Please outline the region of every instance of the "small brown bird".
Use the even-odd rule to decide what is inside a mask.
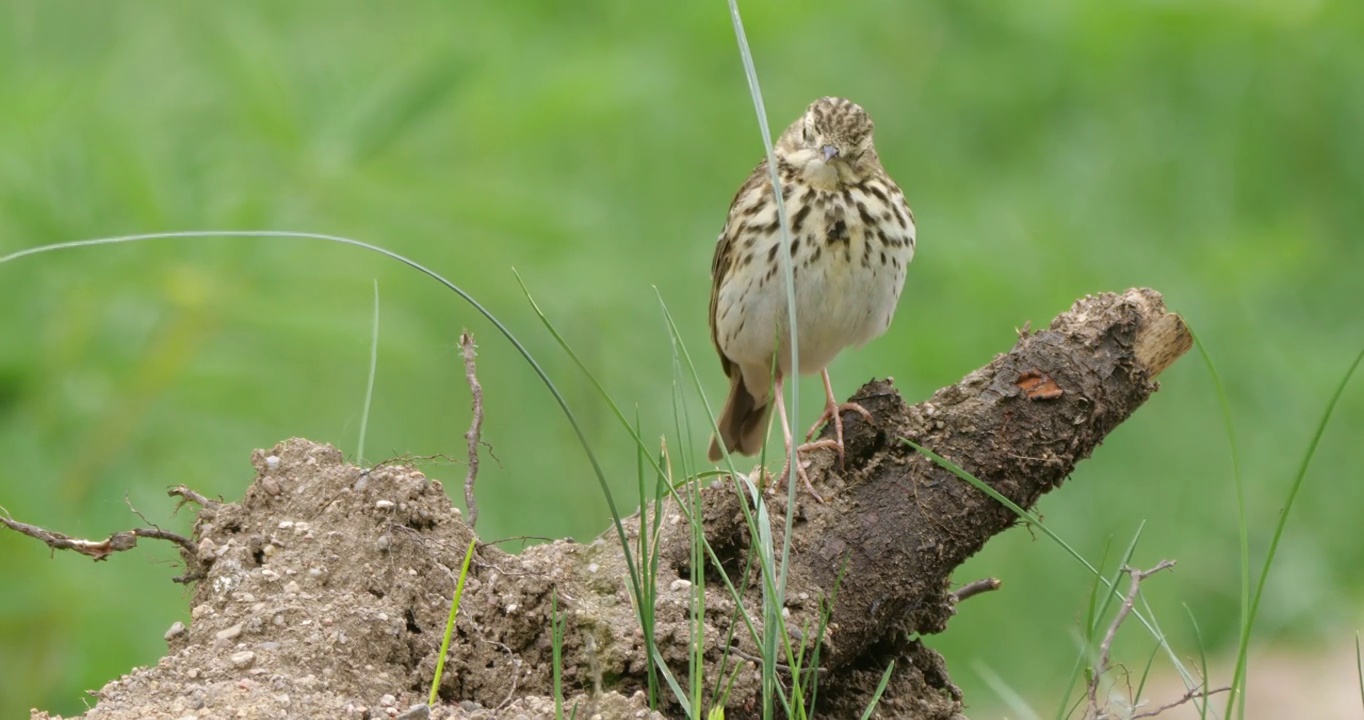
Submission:
[[[713,258],[710,315],[712,338],[732,387],[717,423],[720,435],[712,440],[708,458],[718,462],[724,449],[747,455],[756,454],[764,444],[771,405],[776,404],[789,455],[792,438],[782,397],[782,383],[790,368],[788,305],[779,252],[789,253],[793,269],[800,372],[822,372],[826,397],[826,407],[799,451],[828,446],[843,454],[842,410],[855,411],[871,419],[865,408],[853,403],[840,404],[833,393],[827,366],[844,347],[859,346],[884,333],[891,321],[915,247],[915,220],[898,185],[886,174],[873,145],[873,122],[863,108],[847,99],[827,97],[816,100],[779,138],[774,149],[791,236],[790,246],[784,249],[767,160],[756,167],[734,197]],[[834,423],[836,440],[807,443],[821,426],[830,419]],[[777,373],[772,378],[774,353]]]

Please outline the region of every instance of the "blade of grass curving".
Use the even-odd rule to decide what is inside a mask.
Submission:
[[[514,272],[525,296],[544,326],[561,348],[587,377],[599,395],[608,405],[618,420],[635,441],[638,450],[646,450],[640,431],[628,422],[620,408],[597,378],[593,375],[540,307],[518,274]],[[721,561],[704,537],[698,518],[691,513],[678,491],[691,478],[686,478],[676,483],[669,482],[663,463],[647,456],[659,479],[660,488],[665,489],[695,532],[699,532],[708,558],[718,567]],[[684,359],[712,425],[712,431],[716,430],[713,413],[702,391],[699,377],[668,310],[659,294],[659,298],[670,332],[670,336],[676,350]],[[663,664],[652,634],[646,634],[647,655],[652,659],[652,663],[680,704],[690,706],[686,695],[680,695],[682,688],[667,666]],[[721,579],[737,608],[742,608],[742,597],[727,576],[722,574]],[[760,645],[760,635],[746,611],[740,615],[755,645]],[[730,476],[743,479],[730,460]],[[747,482],[749,493],[757,495],[757,489]],[[631,595],[636,604],[640,604],[640,595],[636,593]],[[662,525],[655,517],[655,534]],[[741,508],[747,513],[748,505],[740,503]],[[656,504],[656,512],[661,512],[661,506]]]
[[[1102,606],[1098,604],[1099,588],[1103,583],[1101,574],[1094,574],[1090,592],[1083,636],[1080,640],[1079,654],[1065,692],[1057,706],[1057,720],[1061,720],[1068,715],[1066,711],[1066,703],[1080,677],[1082,669],[1089,668],[1092,673],[1095,638],[1101,620],[1105,615],[1115,595],[1111,593],[1104,593]],[[1121,576],[1123,568],[1128,565],[1144,526],[1143,520],[1121,559],[1119,561],[1112,577],[1106,585],[1110,587],[1115,586]],[[1101,568],[1105,566],[1107,554],[1111,544],[1111,539],[1105,545],[1104,552],[1097,566]]]
[[[1360,350],[1335,389],[1316,427],[1291,485],[1283,507],[1279,514],[1263,566],[1251,599],[1248,616],[1244,624],[1227,712],[1229,719],[1234,708],[1238,708],[1238,717],[1244,718],[1245,704],[1242,692],[1247,673],[1247,663],[1249,639],[1272,565],[1290,512],[1304,481],[1308,468],[1340,397],[1364,358],[1364,349]]]
[[[705,555],[702,545],[703,535],[693,530],[691,541],[691,583],[690,593],[692,620],[689,641],[691,648],[691,658],[690,662],[692,699],[694,707],[701,708],[704,694],[705,612]],[[688,494],[693,500],[693,513],[698,516],[702,515],[701,498],[698,488],[692,484]]]
[[[766,161],[776,206],[776,211],[782,241],[781,248],[790,246],[792,239],[773,143],[759,81],[739,9],[737,0],[727,0],[732,24],[764,147]],[[799,361],[796,307],[794,288],[794,272],[789,254],[782,251],[779,255],[788,312],[788,321],[790,364],[789,377],[799,378]],[[791,413],[792,423],[799,417],[798,396],[798,383],[791,382]],[[791,445],[788,458],[794,470],[796,464],[795,443]],[[794,489],[792,489],[787,507],[793,507]]]
[[[248,230],[244,231],[191,231],[137,234],[73,241],[25,249],[0,257],[0,264],[32,255],[69,249],[163,239],[179,239],[217,237],[310,239],[352,246],[370,251],[401,263],[424,274],[454,292],[492,324],[513,346],[529,365],[552,395],[567,419],[585,453],[606,500],[623,553],[632,587],[637,598],[640,591],[640,576],[628,544],[621,516],[613,498],[602,467],[591,447],[585,433],[564,397],[532,354],[500,320],[464,290],[434,271],[415,261],[385,248],[347,237],[317,233],[289,231]]]
[[[693,706],[699,709],[704,707],[704,670],[705,636],[704,632],[706,579],[705,570],[709,545],[702,526],[697,523],[690,525],[691,579],[690,595],[693,621],[689,641],[691,648],[691,685]],[[672,386],[674,431],[680,446],[689,450],[681,456],[682,476],[695,478],[695,471],[689,459],[694,456],[695,440],[691,433],[690,412],[682,382],[682,371],[678,348],[681,341],[676,335],[669,333]],[[691,518],[703,518],[702,501],[698,482],[691,482],[686,485],[688,498],[691,502]],[[652,559],[656,569],[658,560],[656,552]],[[663,497],[656,497],[656,503],[661,504]],[[722,675],[716,683],[723,680]]]
[[[1154,610],[1150,605],[1146,593],[1139,593],[1137,599],[1141,604],[1145,614],[1138,616],[1148,618],[1151,625],[1154,629],[1155,634],[1160,638],[1166,638],[1165,634],[1159,623],[1159,619]],[[1181,665],[1177,668],[1186,685],[1186,691],[1198,689],[1202,681],[1196,679],[1191,675],[1187,673],[1187,669]],[[1132,614],[1137,616],[1137,612],[1134,606]]]
[[[780,697],[789,717],[791,713],[786,698],[776,691],[776,636],[785,634],[784,618],[777,612],[773,612],[772,598],[776,596],[774,590],[777,580],[774,576],[773,543],[766,501],[761,490],[735,469],[732,456],[722,447],[725,461],[730,466],[730,476],[747,490],[753,503],[751,511],[747,503],[740,502],[739,506],[751,535],[750,551],[757,557],[762,579],[765,634],[753,637],[764,658],[762,665],[762,689],[763,717],[771,717],[773,709],[772,700]],[[718,433],[713,412],[705,398],[699,376],[669,310],[659,293],[660,305],[668,326],[674,350],[683,358],[708,414],[714,432]],[[744,611],[744,622],[751,626],[751,620]],[[722,574],[727,587],[731,587],[729,579]],[[736,594],[736,604],[741,607],[742,603]]]
[[[698,527],[691,526],[689,536],[689,584],[690,620],[688,638],[688,678],[691,707],[703,709],[704,681],[704,656],[705,576],[704,572],[705,552],[703,546],[706,536]],[[671,401],[674,429],[680,445],[684,439],[687,420],[685,397],[680,385],[680,368],[677,356],[676,339],[671,340]],[[687,499],[691,504],[692,517],[701,517],[703,513],[699,489],[695,483],[689,483],[685,485]],[[680,461],[683,465],[681,475],[688,476],[687,460],[684,456]],[[673,463],[667,461],[667,465],[670,469]]]
[[[645,486],[644,449],[642,445],[636,447],[638,491],[640,502],[638,544],[637,554],[641,559],[641,565],[645,570],[645,579],[641,587],[647,597],[640,604],[639,617],[643,634],[650,637],[654,631],[655,582],[657,568],[656,557],[653,563],[648,562],[650,555],[648,544],[650,535]],[[657,709],[658,697],[657,677],[651,654],[646,653],[646,684],[650,709]],[[635,420],[635,431],[638,436],[640,423],[638,407],[636,407]]]
[[[643,448],[643,442],[639,432],[628,424],[618,406],[598,380],[592,374],[535,301],[518,274],[517,280],[536,314],[561,347],[588,378],[622,424],[632,435],[637,445]],[[712,432],[718,432],[713,413],[705,397],[699,377],[661,294],[655,286],[655,291],[669,328],[671,343],[675,354],[680,354],[685,360],[712,426]],[[687,510],[687,504],[677,495],[677,485],[666,483],[679,508],[690,524],[693,532],[699,534],[707,556],[719,567],[720,561],[704,535],[697,516]],[[725,458],[730,468],[730,477],[743,478],[751,496],[756,498],[761,510],[762,500],[760,491],[735,468],[727,452]],[[742,598],[727,576],[722,576],[723,583],[738,607],[742,609]],[[760,637],[750,617],[744,611],[742,619],[755,643],[761,647]],[[666,667],[659,667],[673,692],[681,691],[680,685]],[[652,635],[646,635],[646,645],[650,646],[647,654],[651,657],[658,656]],[[750,517],[747,504],[739,503],[751,530],[755,521]],[[765,546],[760,540],[753,543],[754,547],[770,547],[770,539]],[[664,472],[660,464],[654,464],[661,478]],[[764,572],[765,588],[771,584]],[[784,628],[779,615],[777,628]],[[763,563],[764,567],[771,567],[770,563]],[[678,698],[680,702],[688,702],[682,698]],[[775,627],[769,623],[766,627]]]
[[[641,433],[627,422],[618,405],[552,323],[517,274],[517,279],[525,296],[546,329],[589,381],[622,425],[630,433],[638,448],[645,448]],[[718,434],[714,411],[706,399],[702,383],[674,321],[657,287],[655,291],[669,331],[669,338],[675,353],[684,361],[710,423],[711,431]],[[726,452],[725,461],[730,470],[698,473],[696,478],[725,476],[742,479],[746,492],[755,497],[759,494],[758,489],[734,466],[733,459]],[[687,505],[679,495],[678,489],[695,478],[685,477],[677,482],[667,484],[670,498],[678,504],[679,510],[695,530],[700,530],[699,521],[691,515]],[[726,576],[722,578],[737,606],[742,607],[741,598]],[[744,614],[743,619],[757,645],[759,639],[751,618]],[[661,465],[650,457],[650,462],[660,478],[664,478],[665,472]],[[713,563],[719,564],[718,556],[706,542],[707,555]],[[746,513],[747,506],[741,506]]]
[[[1100,579],[1095,575],[1089,592],[1084,627],[1084,639],[1087,645],[1092,642],[1094,632],[1097,628],[1099,618],[1102,612],[1099,605],[1099,595]],[[1107,556],[1112,544],[1111,535],[1105,543],[1103,551],[1096,566],[1102,568],[1106,566]]]
[[[872,714],[875,710],[884,691],[891,677],[896,663],[892,660],[883,675],[867,707],[861,716],[861,720],[869,720]]]
[[[1082,674],[1086,674],[1089,666],[1086,662],[1090,656],[1091,640],[1081,636],[1078,631],[1074,631],[1072,637],[1078,649],[1076,658],[1067,684],[1067,688],[1060,701],[1057,705],[1056,720],[1064,720],[1072,716],[1074,711],[1084,699],[1084,694],[1080,693],[1081,700],[1068,707],[1067,705]],[[1096,589],[1098,580],[1095,575]]]
[[[1145,665],[1134,694],[1134,701],[1139,702],[1143,694],[1156,658],[1160,653],[1160,649],[1158,645],[1153,650],[1149,657]]]
[[[763,584],[765,629],[788,640],[785,646],[788,662],[792,656],[780,606],[773,613],[771,599],[776,597],[775,587],[778,579],[774,573],[773,548],[767,504],[760,489],[734,468],[731,456],[726,451],[725,458],[730,467],[732,478],[749,492],[754,507],[751,511],[747,503],[738,503],[751,535],[751,550],[757,551]],[[680,337],[674,319],[660,295],[660,303],[670,330],[677,343],[677,348],[696,387],[714,428],[714,414],[701,391],[702,385],[694,363]],[[755,633],[755,640],[765,655],[770,654],[774,660],[770,663],[764,662],[764,672],[771,666],[771,686],[764,685],[764,713],[771,715],[771,707],[768,703],[773,695],[780,699],[789,717],[791,711],[785,696],[775,692],[776,685],[775,668],[776,647],[768,648],[766,634],[759,643]],[[720,576],[733,594],[732,584],[724,573]],[[707,549],[713,562],[720,564],[707,543]],[[751,620],[745,612],[743,617],[752,632]],[[788,522],[792,513],[788,511]]]
[[[655,665],[672,691],[675,699],[682,708],[684,716],[689,718],[694,717],[688,695],[682,688],[661,654],[656,644],[650,644],[649,648],[655,659]]]
[[[692,705],[699,709],[703,707],[704,684],[705,624],[706,604],[705,600],[706,582],[705,570],[706,558],[706,540],[704,532],[696,526],[691,527],[691,601],[693,617],[690,642],[692,649]],[[680,384],[681,374],[680,365],[674,350],[672,361],[675,407],[681,410],[674,412],[675,431],[681,443],[686,436],[688,448],[695,448],[688,432],[690,421],[687,402]],[[692,517],[702,518],[704,513],[699,485],[691,482],[688,495],[693,499]],[[684,475],[690,476],[692,470],[688,459],[692,454],[687,452],[681,460]]]
[[[533,311],[554,340],[587,378],[600,397],[605,401],[620,424],[630,435],[640,449],[644,451],[658,474],[664,474],[663,468],[653,460],[647,445],[639,432],[629,422],[621,409],[598,379],[593,375],[577,353],[557,329],[531,293],[520,274],[513,269],[513,274]]]
[[[1239,641],[1248,641],[1250,630],[1251,577],[1249,539],[1249,527],[1246,512],[1244,483],[1239,461],[1239,451],[1229,399],[1224,383],[1210,353],[1198,335],[1191,329],[1196,346],[1212,381],[1216,394],[1228,443],[1238,514],[1238,535],[1240,558],[1240,616],[1238,645],[1245,645]],[[1237,693],[1233,684],[1232,700],[1228,708],[1228,719]],[[1238,656],[1241,654],[1238,646]]]
[[[1094,673],[1094,654],[1097,650],[1095,639],[1103,618],[1107,616],[1114,600],[1118,596],[1118,592],[1108,592],[1103,594],[1103,600],[1096,613],[1090,617],[1089,625],[1086,629],[1085,638],[1086,645],[1083,651],[1090,662],[1088,673]],[[1096,591],[1099,583],[1103,583],[1107,587],[1116,589],[1126,567],[1130,567],[1131,560],[1144,528],[1145,520],[1142,520],[1132,539],[1115,568],[1111,577],[1105,583],[1102,575],[1094,575]],[[1104,566],[1101,561],[1100,567]]]
[[[1192,701],[1199,710],[1201,720],[1206,720],[1211,703],[1211,699],[1208,693],[1210,689],[1209,681],[1210,677],[1205,644],[1201,634],[1201,630],[1191,609],[1185,603],[1184,608],[1188,614],[1199,652],[1200,665],[1202,676],[1202,698],[1194,697]],[[1142,685],[1144,685],[1146,678],[1143,674]]]
[[[475,538],[470,540],[457,582],[454,596],[448,618],[433,678],[428,700],[428,706],[435,707],[438,697],[438,690],[448,652],[472,557],[477,542]]]
[[[371,408],[377,368],[377,353],[380,323],[380,297],[377,279],[373,280],[374,301],[369,366],[365,396],[360,423],[357,453],[358,464],[363,465],[368,423]]]
[[[1029,525],[1037,529],[1063,549],[1069,555],[1087,569],[1090,573],[1100,577],[1107,587],[1110,594],[1119,593],[1118,584],[1103,577],[1098,569],[1042,522],[1036,515],[1021,507],[953,462],[905,438],[900,440],[926,456],[937,464],[1000,503]],[[1134,608],[1132,613],[1162,646],[1189,690],[1193,688],[1193,680],[1173,649],[1153,621]]]
[[[747,38],[737,0],[727,0],[731,19],[754,109],[762,138],[783,248],[792,244],[792,236],[770,130],[757,72]],[[797,485],[792,477],[787,484],[787,510],[779,565],[772,565],[769,558],[764,558],[764,568],[775,569],[776,580],[770,589],[764,584],[764,599],[765,613],[773,623],[764,624],[770,630],[765,637],[764,654],[763,685],[765,698],[775,687],[777,682],[775,663],[776,639],[771,629],[780,628],[785,635],[780,610],[784,604]],[[778,252],[786,297],[788,332],[789,378],[799,378],[798,324],[793,263],[789,253]],[[789,422],[797,422],[799,417],[799,382],[788,382],[791,397]],[[786,450],[791,475],[796,474],[798,466],[797,445],[793,441]],[[770,526],[765,532],[760,524],[760,534],[765,533],[770,542]],[[770,712],[770,705],[765,702],[764,713]],[[792,685],[800,684],[797,676]],[[796,430],[788,428],[793,437]],[[759,513],[760,521],[767,519]]]
[[[717,707],[721,709],[722,715],[724,706],[727,705],[728,698],[731,692],[738,675],[743,667],[741,664],[736,664],[724,686],[724,690],[716,701],[713,707]]]

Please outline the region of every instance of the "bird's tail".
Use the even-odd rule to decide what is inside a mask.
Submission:
[[[722,458],[721,441],[726,450],[744,455],[755,455],[760,451],[767,435],[767,419],[771,408],[770,397],[759,399],[750,392],[744,383],[742,371],[736,366],[732,370],[730,391],[717,422],[719,436],[712,438],[708,455],[710,462],[717,462]]]

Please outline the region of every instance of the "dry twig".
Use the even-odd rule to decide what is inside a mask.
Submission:
[[[74,537],[15,520],[6,512],[0,515],[0,523],[14,531],[39,540],[54,550],[70,550],[87,556],[97,561],[105,560],[114,553],[132,550],[137,544],[137,539],[141,537],[171,541],[181,547],[183,556],[189,561],[197,556],[196,548],[188,538],[156,527],[131,529],[114,533],[102,540],[91,540]],[[190,582],[202,576],[202,572],[190,571],[184,577],[176,578],[176,582]]]
[[[1172,702],[1149,711],[1136,714],[1131,716],[1132,720],[1136,720],[1140,718],[1146,718],[1155,717],[1167,711],[1184,704],[1196,698],[1201,698],[1205,700],[1212,695],[1230,691],[1230,687],[1226,686],[1212,690],[1206,692],[1199,688],[1189,690],[1179,699]]]
[[[968,583],[955,591],[951,593],[957,603],[959,603],[976,595],[997,590],[1002,586],[1002,581],[996,578],[985,578]]]
[[[1174,567],[1175,562],[1171,560],[1163,560],[1154,567],[1144,571],[1129,567],[1123,568],[1130,578],[1128,591],[1123,600],[1100,645],[1098,661],[1092,671],[1088,689],[1089,707],[1089,717],[1097,719],[1106,716],[1099,707],[1098,692],[1103,677],[1110,668],[1111,649],[1118,630],[1133,608],[1135,600],[1140,591],[1141,582],[1157,572]]]
[[[474,528],[477,517],[477,507],[474,494],[474,486],[478,472],[479,462],[478,450],[484,413],[482,388],[477,378],[475,361],[476,347],[472,334],[467,329],[461,333],[460,342],[465,366],[466,378],[470,387],[472,399],[472,419],[470,428],[465,435],[468,447],[468,467],[464,487],[465,498],[469,516],[468,523],[470,528]]]

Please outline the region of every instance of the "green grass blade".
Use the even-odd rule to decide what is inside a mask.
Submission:
[[[1239,451],[1229,399],[1224,383],[1209,351],[1196,333],[1191,330],[1198,350],[1208,371],[1216,393],[1228,444],[1238,511],[1238,534],[1240,561],[1240,616],[1239,629],[1241,645],[1249,639],[1251,610],[1251,580],[1249,538],[1249,525],[1246,512],[1244,481],[1239,462]],[[1233,686],[1232,700],[1228,707],[1228,719],[1237,694]]]
[[[867,707],[861,716],[861,720],[869,720],[877,705],[892,675],[896,663],[891,661],[884,673]]]
[[[775,651],[776,635],[774,628],[786,636],[780,613],[784,601],[797,485],[793,480],[788,482],[787,506],[780,564],[772,564],[772,545],[765,545],[764,576],[774,571],[776,576],[770,587],[764,582],[764,604],[767,617],[763,668],[764,716],[770,716],[772,709],[770,698],[776,686]],[[790,245],[792,236],[766,112],[759,81],[744,27],[737,0],[728,0],[731,20],[751,98],[762,138],[783,248]],[[787,307],[789,366],[789,377],[800,377],[798,323],[796,311],[794,271],[790,255],[780,251],[779,256]],[[799,382],[790,382],[789,419],[793,423],[799,420]],[[786,450],[792,474],[799,468],[795,442]],[[799,698],[799,675],[793,678],[793,697]],[[766,533],[765,541],[770,542],[770,526],[759,524],[760,533]],[[759,523],[765,523],[764,513],[759,512]]]
[[[1103,603],[1096,606],[1100,584],[1110,588],[1116,587],[1125,567],[1129,566],[1145,525],[1143,519],[1119,561],[1112,576],[1105,582],[1101,574],[1094,574],[1089,602],[1089,606],[1081,648],[1066,691],[1058,705],[1057,720],[1061,720],[1066,714],[1066,701],[1074,690],[1087,660],[1092,673],[1092,662],[1095,639],[1101,621],[1106,615],[1117,594],[1113,592],[1103,593]],[[1097,567],[1104,567],[1108,549],[1106,544],[1104,555]]]
[[[692,705],[689,700],[689,694],[684,691],[663,658],[656,644],[650,644],[649,648],[655,659],[655,665],[673,693],[674,697],[682,708],[685,717],[694,717]]]
[[[434,707],[437,701],[439,685],[448,652],[472,557],[477,542],[475,538],[470,540],[458,579],[439,654],[428,699],[428,706]]]
[[[377,369],[377,359],[380,323],[380,297],[377,279],[375,279],[373,285],[374,296],[371,343],[370,348],[369,368],[365,395],[360,424],[357,452],[357,458],[358,464],[363,465],[368,423],[371,408]]]
[[[1249,639],[1272,565],[1292,507],[1302,487],[1308,468],[1335,408],[1346,387],[1364,358],[1364,349],[1361,349],[1338,384],[1323,412],[1302,459],[1276,524],[1263,566],[1252,597],[1248,616],[1244,624],[1239,647],[1237,665],[1233,676],[1231,696],[1227,712],[1228,719],[1234,708],[1238,708],[1239,717],[1244,718],[1245,708],[1243,692],[1246,676]]]
[[[1139,702],[1143,694],[1156,658],[1160,653],[1160,649],[1158,645],[1150,655],[1144,667],[1137,686],[1133,696],[1135,702]],[[1200,652],[1203,650],[1200,642]]]
[[[640,500],[640,511],[637,555],[641,558],[641,565],[644,569],[645,577],[641,587],[645,597],[640,604],[639,615],[642,633],[646,636],[652,636],[654,631],[654,609],[656,589],[657,558],[650,553],[649,540],[651,536],[647,506],[647,497],[645,487],[645,458],[647,454],[641,444],[636,447],[638,493]],[[650,708],[656,708],[658,701],[657,677],[652,654],[646,652],[646,684]],[[638,408],[636,408],[635,419],[635,433],[639,435],[640,421]]]
[[[1205,644],[1201,634],[1201,630],[1191,609],[1185,604],[1185,609],[1189,617],[1191,625],[1198,648],[1202,680],[1202,697],[1195,697],[1193,701],[1199,710],[1201,720],[1206,720],[1211,702],[1210,698],[1207,693],[1211,689],[1209,683],[1210,676]],[[1145,684],[1146,676],[1143,674],[1141,686]]]
[[[617,419],[635,441],[637,448],[646,449],[640,432],[627,421],[619,406],[596,377],[592,374],[572,347],[552,323],[517,274],[523,293],[546,329],[592,384],[597,393],[608,405]],[[660,294],[658,297],[674,348],[684,362],[711,422],[712,430],[716,430],[714,414],[705,397],[699,375],[665,303]],[[666,481],[667,473],[662,463],[649,456],[649,461],[660,479],[660,487],[668,490],[669,496],[677,505],[678,510],[691,525],[694,531],[700,531],[700,524],[678,492],[680,486],[692,478],[687,478],[675,485]],[[761,494],[729,461],[729,476],[740,479],[751,496],[757,497]],[[755,645],[760,645],[760,636],[751,617],[742,612],[741,618]],[[737,607],[742,607],[742,597],[727,576],[721,575],[722,581]],[[720,566],[719,558],[703,536],[704,547],[710,561]],[[655,532],[661,527],[661,521],[655,516]],[[653,643],[653,637],[646,634],[646,645]],[[748,513],[748,505],[740,503],[743,512]],[[671,687],[678,688],[675,678],[670,683]],[[651,649],[648,654],[652,658],[658,655]],[[661,513],[661,506],[655,504],[656,513]],[[660,672],[666,672],[667,668],[658,668]],[[631,596],[638,602],[638,595]]]

